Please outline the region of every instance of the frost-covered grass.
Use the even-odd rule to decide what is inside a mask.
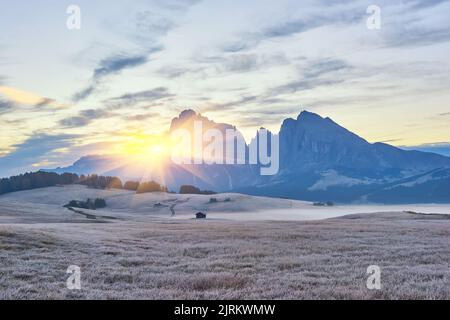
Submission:
[[[97,190],[79,186],[68,186],[27,191],[0,196],[0,299],[361,299],[450,299],[450,215],[428,215],[400,212],[408,210],[417,212],[446,213],[450,211],[450,206],[339,206],[328,208],[314,207],[311,203],[281,199],[258,198],[236,194],[214,195],[218,202],[211,202],[208,196],[178,195],[157,193],[137,195],[123,190]],[[62,206],[72,200],[83,200],[97,197],[106,199],[108,207],[104,210],[88,211],[89,216],[70,211]],[[382,271],[382,291],[369,291],[366,287],[366,270],[369,265],[379,265]],[[77,264],[81,269],[82,291],[71,291],[66,288],[67,268]],[[191,220],[196,211],[208,212],[208,219],[204,221]],[[351,216],[318,221],[302,221],[347,215]],[[172,208],[176,214],[172,218]]]
[[[450,220],[442,216],[419,217],[408,214],[385,214],[381,215],[357,216],[312,222],[256,222],[159,220],[139,222],[121,220],[108,223],[77,223],[0,225],[0,299],[283,299],[450,299]],[[369,291],[366,287],[366,270],[369,265],[380,265],[382,272],[382,291]],[[82,291],[66,290],[66,270],[69,265],[81,266]]]

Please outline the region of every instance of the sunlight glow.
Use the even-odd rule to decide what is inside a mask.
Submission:
[[[141,134],[134,134],[127,137],[126,141],[125,141],[116,147],[116,153],[124,157],[140,162],[146,162],[150,164],[160,164],[166,161],[169,156],[170,156],[171,148],[170,140],[163,136],[156,136]]]

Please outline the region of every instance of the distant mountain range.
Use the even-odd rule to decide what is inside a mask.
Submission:
[[[169,163],[165,164],[160,172],[149,177],[144,174],[145,169],[115,156],[85,156],[69,167],[46,170],[59,173],[98,174],[119,176],[123,179],[141,179],[150,178],[166,185],[174,191],[184,184],[192,184],[201,188],[221,192],[239,192],[248,194],[316,201],[332,201],[340,203],[356,202],[397,203],[450,203],[450,158],[436,154],[417,151],[407,151],[382,143],[371,144],[362,138],[339,125],[329,118],[323,118],[316,114],[304,111],[295,119],[285,119],[279,132],[280,150],[280,170],[276,176],[260,176],[258,165],[200,165],[180,166]],[[173,120],[170,130],[182,127],[190,127],[193,121],[202,121],[204,128],[213,128],[223,132],[227,129],[236,127],[229,124],[219,124],[191,110],[186,110]]]

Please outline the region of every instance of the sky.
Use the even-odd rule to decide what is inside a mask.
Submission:
[[[236,125],[249,140],[262,125],[276,133],[285,118],[297,116],[304,109],[328,117],[371,142],[385,142],[393,145],[449,154],[450,146],[450,18],[450,2],[441,0],[365,1],[245,0],[241,1],[189,0],[80,1],[45,0],[33,1],[18,0],[1,3],[0,15],[0,177],[43,168],[68,165],[83,155],[113,153],[131,141],[157,135],[168,129],[171,119],[185,109],[193,109],[216,121]],[[373,4],[380,8],[380,29],[368,28],[367,21],[371,15],[366,9]],[[66,10],[74,4],[80,9],[80,29],[69,29],[66,22],[74,16]]]

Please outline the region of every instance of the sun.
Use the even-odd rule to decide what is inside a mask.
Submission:
[[[152,145],[148,148],[148,152],[150,155],[157,156],[162,156],[166,154],[167,152],[167,146],[164,145],[160,143]]]
[[[140,163],[144,162],[156,164],[158,162],[164,162],[170,156],[171,150],[171,145],[170,140],[163,136],[135,134],[133,135],[129,135],[126,140],[118,146],[117,153],[128,159],[134,160]]]

